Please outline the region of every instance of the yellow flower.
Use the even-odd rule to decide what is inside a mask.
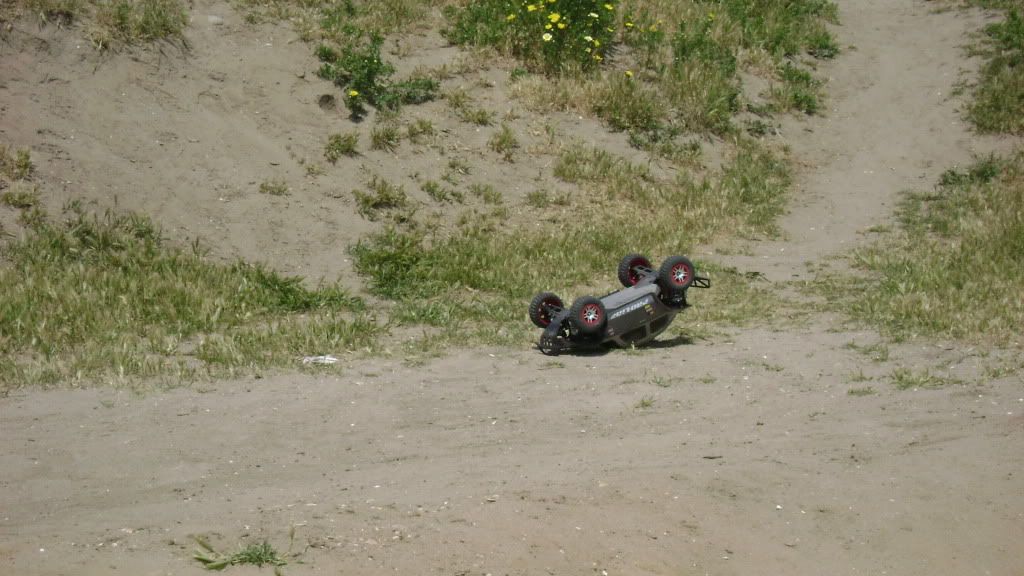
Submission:
[[[649,31],[653,32],[657,31],[657,27],[656,25],[652,25],[649,27]]]
[[[527,6],[528,13],[529,12],[536,11],[537,9],[537,7],[535,5],[531,4]]]
[[[558,29],[564,29],[566,28],[566,24],[563,22],[559,22],[557,25]]]
[[[625,27],[630,28],[631,28],[635,25],[631,22],[625,22]]]
[[[545,33],[542,37],[542,39],[546,42],[550,42],[552,39],[553,38],[551,34],[549,33]]]
[[[351,97],[356,97],[360,94],[359,93],[358,91],[354,89],[350,89],[347,94]]]
[[[592,12],[588,14],[589,17],[594,18],[599,18],[599,15],[596,13]]]
[[[512,21],[516,19],[516,15],[514,14],[509,14],[506,18],[507,21]]]
[[[593,42],[593,43],[595,47],[599,47],[601,44],[599,40],[595,39]]]
[[[614,32],[615,30],[615,29],[611,27],[607,27],[606,30],[609,32]]]
[[[714,12],[710,12],[708,15],[708,20],[710,21],[714,21],[715,19],[715,14]]]
[[[593,42],[593,38],[591,36],[587,35],[588,36],[584,36],[584,40],[588,42]]]
[[[594,54],[594,59],[599,62],[603,60],[602,56],[599,54]]]
[[[552,29],[552,25],[549,23],[550,24],[546,24],[545,27],[546,30],[550,30]]]
[[[586,53],[591,53],[592,49],[589,47],[588,46],[585,50]]]
[[[632,78],[634,75],[632,71],[630,70],[626,70],[625,72],[625,76],[629,78]]]
[[[608,3],[604,4],[604,6],[608,11],[614,10],[614,6],[612,4]]]
[[[551,23],[555,23],[559,21],[561,19],[561,15],[557,12],[549,14],[548,18]]]

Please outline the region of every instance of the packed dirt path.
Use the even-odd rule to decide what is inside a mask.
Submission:
[[[964,59],[964,46],[988,19],[983,12],[953,10],[937,13],[935,3],[886,0],[840,2],[842,25],[835,30],[844,49],[840,58],[822,69],[828,77],[825,119],[791,117],[783,122],[782,133],[802,167],[792,209],[779,221],[785,237],[778,241],[760,242],[751,246],[752,255],[728,258],[739,268],[760,272],[770,280],[782,281],[808,277],[807,263],[846,253],[871,237],[865,234],[873,226],[887,224],[904,190],[931,188],[944,170],[970,162],[976,156],[1011,147],[1011,138],[976,135],[959,112],[964,100],[953,95],[958,80],[973,78],[979,61]]]
[[[1024,573],[1024,384],[1021,374],[998,369],[1020,360],[959,345],[912,344],[885,347],[874,334],[836,331],[823,317],[798,326],[745,329],[695,342],[680,338],[637,352],[548,359],[531,350],[466,351],[414,367],[392,360],[346,360],[346,366],[319,374],[272,375],[141,395],[112,389],[15,392],[0,401],[0,567],[9,574],[201,574],[190,535],[201,535],[225,553],[261,539],[297,554],[283,570],[285,574],[594,575],[890,574],[894,575],[981,574],[1016,576]],[[804,262],[843,252],[866,226],[887,220],[898,191],[912,185],[929,185],[939,172],[989,145],[969,135],[948,95],[964,62],[960,47],[982,18],[957,12],[933,13],[931,2],[842,1],[841,44],[854,45],[829,66],[832,113],[826,118],[788,122],[786,130],[796,158],[805,166],[792,212],[783,222],[790,239],[754,247],[756,257],[732,261],[781,280],[802,272]],[[888,377],[896,367],[932,370],[963,382],[935,390],[895,390]],[[230,574],[271,573],[268,568],[231,567]]]

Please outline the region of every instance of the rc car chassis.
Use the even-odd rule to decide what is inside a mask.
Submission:
[[[697,276],[693,263],[685,256],[674,256],[666,259],[658,270],[654,269],[648,259],[641,254],[629,254],[621,260],[618,270],[618,277],[624,288],[601,297],[585,296],[578,298],[571,307],[565,308],[561,299],[550,291],[536,294],[529,306],[529,317],[536,326],[544,329],[537,346],[543,354],[552,355],[567,351],[593,349],[608,345],[623,347],[639,346],[648,343],[668,327],[679,311],[689,306],[686,296],[689,288],[710,288],[710,278]]]

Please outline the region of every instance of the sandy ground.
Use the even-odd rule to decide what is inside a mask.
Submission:
[[[0,401],[0,565],[10,574],[199,574],[190,535],[204,535],[221,551],[266,538],[279,549],[299,553],[284,570],[288,574],[766,574],[1019,575],[1024,573],[1024,381],[1020,373],[997,375],[992,368],[1020,358],[964,344],[912,343],[893,347],[882,362],[847,346],[878,343],[875,334],[836,331],[830,318],[816,318],[805,325],[753,328],[694,342],[679,339],[639,352],[549,359],[526,349],[461,352],[418,366],[349,359],[339,373],[271,375],[140,396],[112,389],[15,392]],[[335,209],[319,223],[313,215],[343,171],[308,182],[278,133],[292,139],[295,157],[312,156],[322,144],[323,123],[294,108],[296,99],[313,107],[322,87],[297,76],[311,64],[307,48],[274,38],[272,48],[234,29],[228,12],[225,33],[206,27],[199,10],[191,33],[238,44],[217,57],[194,38],[195,68],[171,91],[167,86],[180,64],[97,67],[94,73],[114,76],[90,81],[89,58],[46,46],[3,53],[3,137],[51,151],[45,178],[81,181],[99,206],[136,181],[152,188],[181,180],[170,194],[119,195],[119,205],[154,211],[174,226],[200,229],[204,218],[219,219],[226,257],[272,250],[274,262],[302,261],[295,272],[337,265],[336,244],[357,232]],[[786,121],[784,132],[802,169],[793,209],[783,221],[787,240],[753,246],[754,255],[722,260],[782,280],[863,240],[863,229],[888,220],[901,189],[931,183],[943,169],[1007,142],[979,139],[962,122],[950,93],[961,69],[972,70],[959,47],[985,17],[935,11],[928,1],[842,1],[841,44],[855,46],[827,67],[831,112],[824,118]],[[299,183],[285,200],[244,193],[213,202],[205,178],[243,188],[263,177],[240,169],[265,162]],[[964,383],[935,390],[894,390],[887,375],[900,366],[942,372]],[[178,122],[200,112],[204,121],[153,139],[157,124],[139,117],[146,105]],[[279,84],[233,75],[234,62],[257,58]],[[103,135],[100,122],[54,121],[53,112],[129,123]],[[311,224],[305,231],[273,226],[294,217]],[[169,171],[184,157],[197,168],[190,176]],[[10,120],[22,112],[46,119],[42,125]],[[137,173],[139,180],[113,181],[117,171]],[[201,96],[211,83],[225,83],[212,97]],[[167,99],[144,100],[159,86]],[[233,574],[259,573],[255,568],[229,568]]]

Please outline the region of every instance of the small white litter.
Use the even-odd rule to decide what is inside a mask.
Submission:
[[[314,364],[329,365],[337,363],[339,360],[335,357],[331,355],[322,355],[320,356],[308,356],[303,358],[302,363],[305,364]]]

